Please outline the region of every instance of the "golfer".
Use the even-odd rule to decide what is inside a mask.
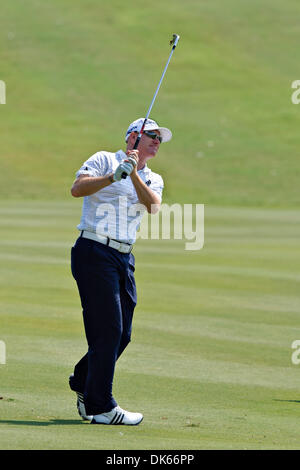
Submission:
[[[159,126],[155,121],[148,119],[144,128],[138,148],[134,149],[135,142],[144,122],[144,118],[140,118],[130,124],[126,133],[126,151],[120,150],[115,153],[100,151],[91,156],[78,171],[70,193],[75,197],[84,197],[81,221],[78,227],[80,235],[72,249],[71,258],[72,273],[77,283],[83,311],[83,318],[88,347],[88,353],[75,365],[74,372],[69,379],[70,388],[77,393],[77,409],[82,418],[94,424],[113,424],[138,425],[144,417],[141,413],[125,411],[118,405],[112,394],[113,381],[116,361],[130,341],[133,315],[137,300],[134,273],[134,258],[132,251],[139,225],[144,212],[154,213],[159,210],[162,197],[163,183],[161,176],[151,171],[146,162],[157,155],[161,142],[168,142],[172,137],[171,130]]]

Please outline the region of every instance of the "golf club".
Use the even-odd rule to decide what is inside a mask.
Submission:
[[[173,37],[169,44],[173,46],[170,54],[166,64],[159,82],[153,97],[145,118],[141,129],[139,133],[134,146],[133,149],[137,149],[138,146],[147,120],[149,116],[151,111],[157,95],[165,74],[171,59],[173,53],[177,45],[180,38],[180,36],[176,34],[173,34]],[[124,171],[122,174],[122,178],[124,179],[128,176],[127,175]]]

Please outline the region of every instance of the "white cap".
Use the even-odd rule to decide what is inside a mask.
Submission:
[[[169,129],[164,127],[160,127],[155,121],[151,119],[147,119],[144,129],[145,130],[158,130],[160,133],[161,138],[162,136],[162,142],[166,142],[170,141],[172,137],[172,133]],[[139,132],[141,129],[145,118],[139,118],[130,124],[128,128],[126,134],[125,139],[126,143],[131,132]]]

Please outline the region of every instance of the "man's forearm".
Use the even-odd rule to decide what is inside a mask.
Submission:
[[[105,187],[113,183],[112,174],[99,177],[93,177],[86,175],[80,177],[76,179],[72,186],[71,191],[72,196],[77,197],[82,197],[91,195],[95,193]]]
[[[137,173],[132,172],[130,176],[133,184],[135,188],[139,201],[139,202],[145,206],[148,212],[153,214],[157,213],[160,207],[160,200],[158,196],[144,183]]]

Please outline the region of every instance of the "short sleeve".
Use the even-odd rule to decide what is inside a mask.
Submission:
[[[155,194],[159,196],[160,200],[162,200],[162,196],[164,185],[164,184],[163,180],[161,176],[157,174],[155,174],[155,176],[149,187],[155,192]]]
[[[76,177],[77,179],[80,175],[84,175],[84,174],[96,177],[105,175],[105,174],[107,170],[107,161],[105,157],[101,152],[97,152],[84,162],[80,169],[76,172]]]

